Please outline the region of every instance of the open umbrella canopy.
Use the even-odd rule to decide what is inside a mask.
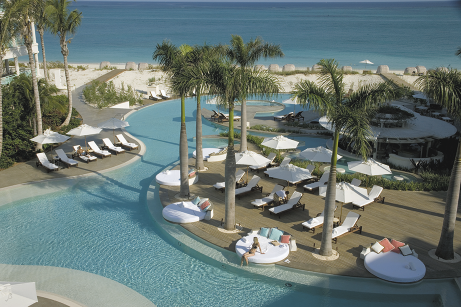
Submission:
[[[113,129],[118,129],[129,126],[129,123],[126,121],[121,120],[114,117],[112,118],[110,118],[110,119],[98,124],[98,127],[101,128],[106,129],[110,129],[115,130]]]
[[[306,169],[290,164],[289,165],[278,167],[268,169],[265,173],[269,175],[270,177],[288,181],[288,182],[293,183],[308,179],[313,178],[310,172]]]
[[[251,151],[246,151],[240,153],[240,152],[235,154],[236,162],[237,165],[245,165],[249,166],[256,165],[261,165],[266,164],[270,162],[270,160],[263,156],[255,152]]]
[[[8,282],[0,281],[0,306],[9,307],[7,306],[16,307],[26,307],[38,302],[36,291],[35,282],[29,282],[25,283],[19,282]]]
[[[354,186],[346,182],[336,183],[336,198],[335,200],[340,202],[347,203],[367,199],[367,189]],[[319,195],[325,197],[327,191],[327,187],[319,187]]]
[[[45,144],[60,143],[64,142],[69,139],[69,137],[58,133],[53,131],[50,130],[52,129],[46,129],[43,134],[37,136],[31,139],[31,140],[40,144]]]
[[[275,137],[269,138],[265,138],[261,145],[275,149],[279,150],[286,149],[292,149],[296,148],[299,142],[285,137],[286,136],[280,135]]]
[[[360,63],[369,64],[375,64],[370,61],[366,59],[367,60],[360,61]]]
[[[349,170],[372,176],[388,174],[392,174],[392,173],[389,166],[385,164],[379,162],[371,158],[366,161],[354,161],[348,162],[348,166]]]
[[[327,163],[331,162],[332,152],[332,151],[322,146],[318,146],[320,147],[312,148],[308,148],[300,153],[300,156],[305,159],[315,162],[320,162]],[[342,157],[341,155],[337,155],[337,159],[341,159]]]
[[[103,129],[99,128],[87,125],[88,124],[83,124],[71,130],[66,134],[80,136],[92,135],[99,134],[102,130]]]

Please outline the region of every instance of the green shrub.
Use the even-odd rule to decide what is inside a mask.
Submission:
[[[83,91],[83,95],[86,101],[91,104],[95,104],[99,108],[108,107],[125,101],[129,101],[130,106],[137,104],[142,104],[142,100],[141,95],[137,92],[129,85],[128,85],[126,89],[123,83],[121,89],[117,90],[114,85],[113,80],[107,83],[98,81],[93,81],[91,85],[87,86]]]

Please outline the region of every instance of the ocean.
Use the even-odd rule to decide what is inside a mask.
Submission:
[[[76,1],[70,6],[82,12],[83,20],[69,46],[69,63],[98,63],[105,60],[113,63],[140,62],[155,63],[151,58],[157,44],[167,39],[177,46],[183,44],[195,45],[229,43],[232,34],[241,35],[245,41],[260,36],[264,41],[280,45],[285,54],[284,58],[261,60],[259,64],[277,64],[281,67],[286,64],[293,64],[298,67],[310,67],[323,58],[335,58],[341,65],[348,65],[361,70],[366,66],[358,62],[367,59],[375,64],[367,65],[367,69],[376,69],[378,65],[388,65],[391,70],[398,70],[419,65],[429,68],[444,67],[461,68],[461,58],[455,56],[455,52],[461,45],[459,34],[461,29],[461,8],[454,2],[328,3],[230,3],[131,2]],[[58,38],[47,34],[45,38],[47,61],[62,61]]]

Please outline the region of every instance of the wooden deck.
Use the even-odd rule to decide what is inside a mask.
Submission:
[[[321,261],[312,256],[313,249],[320,246],[322,228],[317,229],[315,233],[303,231],[301,223],[315,216],[323,210],[325,200],[316,193],[304,193],[301,202],[307,206],[304,212],[302,208],[292,210],[280,216],[270,215],[267,209],[263,211],[252,206],[250,202],[270,192],[276,183],[287,185],[283,181],[266,177],[263,172],[258,173],[261,178],[259,185],[263,185],[263,193],[255,192],[236,200],[236,222],[241,224],[244,229],[241,233],[227,234],[218,230],[224,215],[224,194],[214,189],[212,185],[219,181],[224,181],[224,162],[205,163],[209,170],[199,174],[199,181],[191,187],[191,194],[210,198],[214,206],[214,216],[212,220],[186,224],[181,224],[184,228],[207,241],[221,247],[234,251],[236,242],[250,230],[262,227],[276,227],[291,234],[296,241],[298,250],[289,254],[290,263],[280,262],[276,264],[298,269],[333,274],[364,277],[373,277],[365,268],[363,262],[359,257],[363,247],[387,237],[408,243],[419,255],[419,259],[423,261],[427,268],[426,278],[461,277],[461,263],[453,264],[442,263],[429,257],[428,251],[436,248],[440,234],[443,218],[446,192],[411,192],[384,190],[382,194],[386,200],[384,204],[374,203],[367,206],[364,211],[353,209],[351,204],[344,205],[342,214],[343,219],[351,209],[362,215],[357,224],[364,227],[362,233],[354,233],[341,238],[332,246],[339,251],[340,257],[334,261]],[[161,186],[160,197],[164,206],[175,201],[175,196],[179,191],[179,187]],[[455,235],[455,251],[461,255],[461,238]],[[286,188],[291,194],[295,190],[303,192],[302,186],[291,186]],[[189,159],[189,167],[194,167],[196,159]],[[334,216],[338,217],[340,213],[340,202]],[[250,178],[257,173],[249,171]],[[461,220],[461,213],[456,220]]]

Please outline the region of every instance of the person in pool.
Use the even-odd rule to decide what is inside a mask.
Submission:
[[[256,237],[254,237],[254,241],[249,251],[243,254],[241,260],[241,267],[243,264],[243,262],[245,259],[247,266],[249,265],[248,258],[254,256],[259,246],[260,253],[263,254],[264,254],[261,249],[258,238]]]

